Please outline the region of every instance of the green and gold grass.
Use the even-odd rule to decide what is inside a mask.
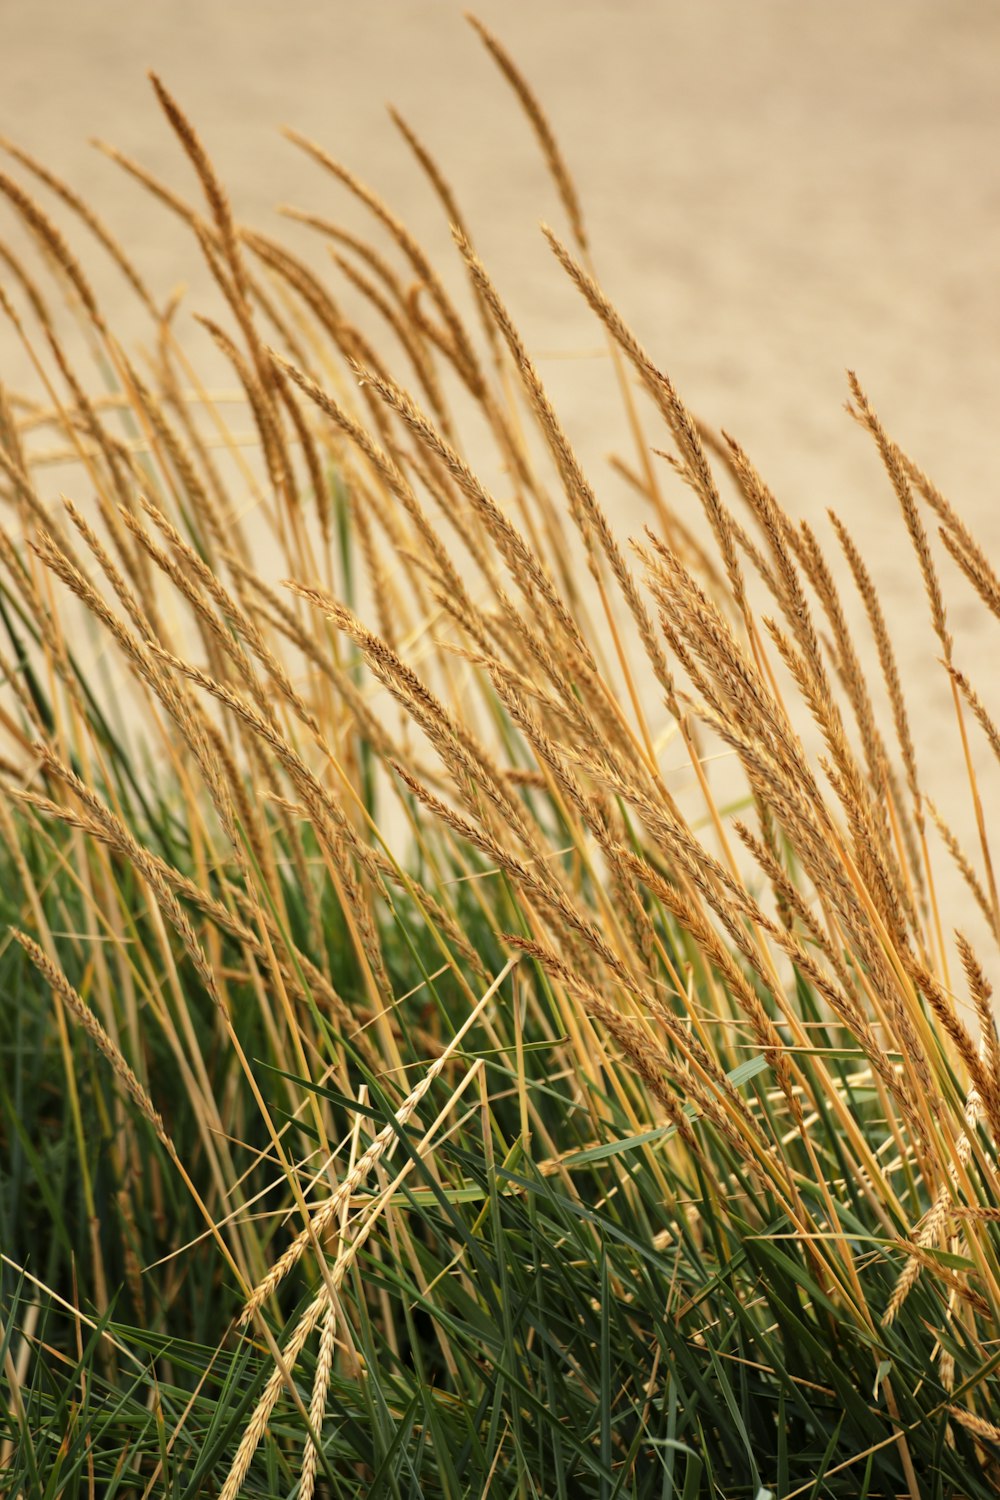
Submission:
[[[738,443],[701,424],[601,290],[572,177],[536,98],[497,41],[479,29],[539,138],[569,230],[551,249],[601,325],[637,452],[614,472],[647,502],[649,529],[629,546],[611,523],[438,165],[405,122],[396,121],[455,233],[455,261],[438,268],[387,205],[318,145],[296,142],[372,215],[372,242],[311,211],[292,214],[338,248],[325,267],[238,222],[195,129],[162,83],[153,86],[198,182],[192,202],[112,152],[189,231],[220,293],[205,326],[232,371],[233,390],[209,392],[191,357],[177,305],[161,305],[116,239],[70,189],[18,150],[0,186],[33,247],[31,261],[4,247],[3,319],[34,367],[38,388],[0,399],[0,669],[3,673],[0,1079],[0,1473],[11,1496],[522,1496],[527,1497],[990,1496],[997,1486],[1000,1045],[968,909],[992,951],[1000,916],[972,739],[1000,752],[1000,738],[948,621],[946,594],[968,586],[1000,616],[1000,580],[957,512],[891,439],[853,376],[850,411],[878,450],[909,536],[953,704],[955,791],[971,805],[979,839],[965,851],[924,789],[887,621],[858,536],[791,520]],[[143,357],[122,347],[84,269],[96,237],[150,317]],[[77,476],[65,504],[44,492],[53,451]],[[958,868],[962,911],[944,910],[941,857]],[[719,797],[711,764],[723,752],[735,791]],[[856,594],[870,641],[851,636]]]

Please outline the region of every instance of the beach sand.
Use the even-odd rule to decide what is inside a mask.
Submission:
[[[917,567],[873,445],[844,412],[846,366],[856,369],[889,430],[950,496],[994,556],[1000,556],[1000,456],[995,439],[1000,372],[1000,88],[1000,10],[964,0],[803,5],[797,0],[702,0],[692,3],[481,3],[479,13],[503,38],[541,94],[582,192],[596,263],[606,288],[697,413],[738,436],[786,507],[824,529],[827,506],[843,514],[867,556],[894,626],[924,777],[971,847],[975,827]],[[314,137],[374,185],[439,257],[454,257],[435,203],[385,112],[396,103],[445,166],[486,260],[623,535],[636,531],[649,515],[608,478],[606,454],[629,446],[598,328],[547,252],[538,222],[564,223],[524,120],[456,4],[390,0],[368,4],[172,0],[172,4],[6,2],[0,58],[2,130],[65,176],[115,227],[158,296],[189,283],[183,319],[215,302],[186,231],[86,143],[101,135],[191,195],[197,187],[144,77],[154,66],[196,123],[229,189],[238,218],[306,242],[305,232],[276,218],[276,203],[298,204],[367,230],[364,211],[277,133],[285,121]],[[947,559],[943,572],[960,664],[972,670],[987,701],[1000,710],[994,667],[1000,635]],[[147,338],[142,310],[97,253],[87,253],[96,287],[122,340]],[[2,377],[15,385],[25,372],[21,354],[4,333]],[[966,919],[965,894],[945,875],[953,923]],[[976,759],[994,785],[998,768],[977,744]],[[673,480],[667,483],[677,505],[694,503]]]

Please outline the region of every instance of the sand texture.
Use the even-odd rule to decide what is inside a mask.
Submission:
[[[982,3],[887,0],[809,6],[797,0],[514,4],[483,0],[478,11],[503,37],[541,93],[582,190],[597,266],[606,287],[698,414],[737,435],[789,510],[822,526],[834,505],[859,537],[893,622],[927,785],[964,835],[973,828],[916,564],[874,447],[844,412],[846,365],[856,369],[888,428],[956,503],[994,557],[1000,554],[996,409],[1000,380],[1000,87],[1000,10]],[[199,127],[242,219],[307,243],[305,232],[278,219],[277,203],[301,204],[367,231],[365,213],[277,133],[284,121],[311,135],[373,183],[438,256],[452,257],[445,224],[384,109],[395,102],[442,160],[488,263],[624,536],[648,517],[606,469],[606,454],[629,444],[597,327],[550,257],[537,223],[563,221],[523,118],[455,4],[377,0],[369,4],[171,0],[171,4],[5,0],[0,67],[2,130],[48,162],[96,205],[121,236],[158,297],[188,282],[182,320],[217,303],[187,232],[87,144],[88,136],[106,137],[189,195],[197,188],[144,77],[155,66]],[[960,663],[971,668],[994,711],[1000,706],[992,671],[1000,626],[984,617],[950,563],[943,570]],[[93,254],[94,282],[123,342],[148,337],[141,306]],[[27,377],[21,353],[3,333],[3,379]],[[676,505],[692,503],[674,480],[667,481]]]

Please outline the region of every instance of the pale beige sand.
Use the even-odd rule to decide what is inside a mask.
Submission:
[[[835,504],[860,537],[893,616],[926,780],[965,835],[973,829],[916,568],[874,449],[843,412],[846,364],[856,367],[888,427],[949,493],[996,556],[1000,556],[996,411],[1000,380],[1000,88],[1000,10],[971,0],[804,3],[800,0],[686,0],[678,3],[482,2],[479,14],[500,32],[541,92],[581,187],[605,285],[698,412],[737,433],[786,505],[817,522]],[[276,135],[283,120],[316,137],[370,180],[441,254],[450,250],[433,203],[383,110],[385,99],[398,104],[445,163],[488,263],[536,352],[585,356],[601,342],[578,296],[562,281],[535,227],[540,217],[562,222],[523,121],[455,4],[412,0],[173,1],[158,5],[110,0],[6,0],[0,57],[2,127],[88,194],[122,235],[158,294],[186,279],[195,309],[206,288],[185,233],[85,144],[90,134],[113,141],[189,192],[194,185],[143,76],[154,65],[198,124],[243,219],[266,225],[278,200],[310,205],[357,226],[365,222],[347,196]],[[603,455],[626,442],[604,359],[544,357],[540,362],[573,436],[603,483]],[[1000,625],[984,621],[949,563],[944,571],[961,662],[974,670],[987,699],[1000,708],[994,669]],[[111,275],[95,277],[121,336],[144,334],[139,310]],[[625,533],[646,519],[609,484],[608,501]],[[951,885],[952,920],[965,920],[963,895]],[[21,370],[8,340],[4,372]]]

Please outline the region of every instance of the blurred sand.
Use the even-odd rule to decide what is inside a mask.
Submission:
[[[963,832],[972,830],[944,691],[915,564],[873,449],[843,411],[845,365],[856,368],[888,427],[960,507],[995,555],[1000,555],[996,410],[1000,381],[1000,87],[1000,9],[970,0],[842,0],[834,6],[775,0],[481,2],[478,13],[500,33],[540,91],[581,188],[602,281],[697,412],[739,436],[785,505],[819,523],[834,504],[861,538],[895,625],[927,782]],[[366,221],[347,195],[276,134],[284,121],[317,138],[376,186],[437,253],[452,253],[434,204],[383,110],[386,99],[398,105],[444,163],[478,241],[594,474],[604,484],[606,452],[627,445],[605,359],[584,357],[602,342],[580,299],[562,279],[536,229],[538,219],[562,220],[522,118],[456,4],[426,0],[268,4],[181,0],[154,6],[116,0],[3,0],[0,72],[0,127],[70,180],[115,226],[159,296],[186,279],[194,310],[205,286],[188,236],[85,142],[91,134],[108,138],[189,193],[193,181],[143,76],[155,66],[197,124],[243,220],[297,234],[272,214],[277,201],[299,203],[361,227]],[[945,575],[961,663],[973,669],[988,700],[1000,626],[984,621],[949,563]],[[121,337],[145,335],[138,304],[92,256],[98,288]],[[624,533],[646,519],[613,485],[607,495]],[[4,346],[5,379],[19,369],[17,352]]]

